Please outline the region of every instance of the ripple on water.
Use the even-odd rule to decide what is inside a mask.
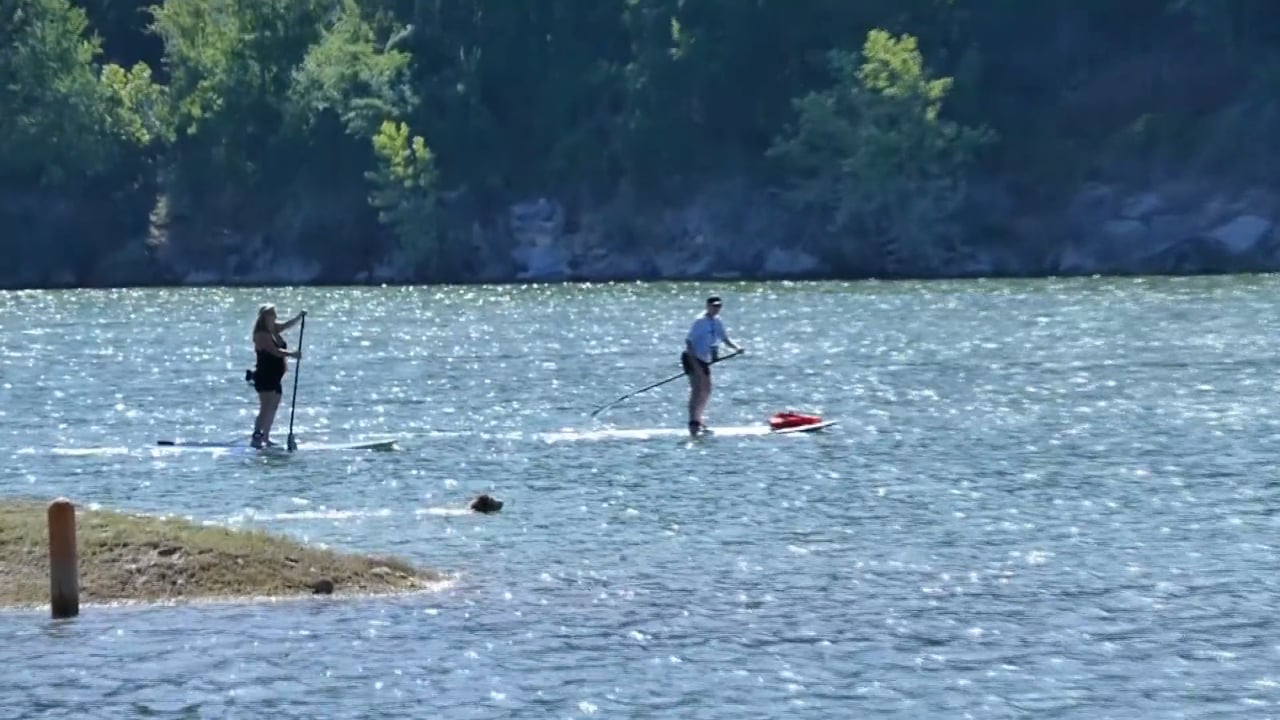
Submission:
[[[1276,538],[1280,487],[1272,478],[1278,418],[1270,379],[1279,341],[1265,327],[1277,281],[1269,277],[998,282],[553,286],[0,293],[0,454],[7,462],[0,495],[71,496],[85,502],[288,533],[311,542],[389,553],[459,575],[442,593],[368,601],[93,609],[68,624],[21,611],[0,613],[0,708],[52,716],[510,717],[1268,717],[1280,702]],[[401,452],[317,453],[274,459],[158,450],[157,438],[243,438],[255,408],[243,378],[253,311],[262,300],[310,311],[295,423],[303,439],[332,440],[400,434]],[[719,427],[757,423],[778,408],[814,409],[843,423],[813,437],[719,437],[692,444],[681,437],[683,385],[678,381],[635,397],[592,420],[597,405],[677,372],[679,344],[701,297],[713,290],[727,297],[727,326],[750,354],[718,367],[710,421]],[[464,512],[476,492],[496,492],[507,506],[492,517]],[[635,428],[673,428],[674,434],[626,437]]]

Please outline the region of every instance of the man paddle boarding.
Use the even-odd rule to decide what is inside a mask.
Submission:
[[[290,351],[281,334],[299,323],[306,315],[305,310],[286,323],[279,323],[274,305],[266,304],[259,308],[252,335],[256,359],[252,381],[259,398],[260,407],[256,418],[251,445],[256,448],[274,445],[270,438],[270,433],[283,393],[283,379],[287,369],[287,358],[301,358],[301,349]]]
[[[706,301],[705,311],[693,323],[686,338],[685,349],[681,356],[681,364],[690,382],[689,413],[688,429],[691,436],[709,432],[702,418],[712,390],[710,365],[718,358],[718,347],[720,342],[740,353],[742,348],[729,339],[719,314],[722,307],[722,299],[717,296],[711,296]]]

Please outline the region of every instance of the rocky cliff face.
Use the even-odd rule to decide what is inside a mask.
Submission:
[[[1054,259],[1053,270],[1062,274],[1174,274],[1272,271],[1280,267],[1280,240],[1276,233],[1277,194],[1269,189],[1253,188],[1228,193],[1191,183],[1173,183],[1160,187],[1127,192],[1116,186],[1096,184],[1082,188],[1066,211],[1064,220],[1071,234]]]
[[[1201,183],[1187,182],[1152,188],[1131,188],[1095,183],[1082,188],[1063,209],[1033,215],[1015,215],[1015,204],[996,190],[974,199],[981,222],[970,229],[969,238],[948,266],[931,267],[931,277],[1127,274],[1195,274],[1280,270],[1280,235],[1276,224],[1280,198],[1274,190],[1255,188],[1226,193]],[[569,279],[597,280],[638,279],[861,277],[884,277],[884,265],[872,254],[861,267],[833,268],[815,249],[812,225],[788,212],[776,198],[739,189],[713,191],[683,206],[662,213],[648,238],[625,243],[594,230],[565,233],[564,210],[554,201],[542,199],[511,208],[513,279],[550,281]],[[837,238],[838,242],[859,243],[859,238]]]
[[[776,195],[735,181],[706,189],[682,205],[640,212],[620,204],[572,213],[555,198],[543,197],[516,203],[485,225],[475,220],[465,233],[476,260],[471,269],[450,280],[461,282],[513,282],[886,277],[885,264],[870,250],[857,267],[835,267],[819,250],[833,241],[878,246],[864,239],[822,237],[820,226],[788,209]],[[977,186],[966,214],[968,238],[945,266],[930,267],[929,277],[1020,276],[1118,274],[1188,274],[1273,271],[1280,268],[1280,193],[1268,187],[1227,191],[1211,182],[1187,181],[1145,188],[1096,183],[1084,186],[1062,208],[1036,214],[1018,214],[1015,201],[996,184]],[[225,233],[206,239],[200,255],[180,252],[167,242],[167,226],[154,221],[150,237],[123,243],[93,268],[45,266],[39,274],[12,262],[0,267],[0,285],[11,287],[155,285],[407,283],[418,279],[409,263],[394,253],[357,268],[332,258],[300,254],[294,242],[269,242],[266,236]],[[65,233],[78,225],[67,220],[69,209],[58,206],[54,225]]]

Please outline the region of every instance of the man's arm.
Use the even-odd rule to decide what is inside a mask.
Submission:
[[[742,352],[742,347],[731,340],[729,337],[722,321],[717,318],[717,326],[720,338],[721,341],[730,348],[737,352]]]

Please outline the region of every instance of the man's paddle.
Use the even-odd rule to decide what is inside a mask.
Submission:
[[[591,413],[591,417],[595,417],[601,412],[620,403],[625,400],[676,380],[683,377],[687,374],[683,372],[622,396],[606,404],[599,407]],[[713,364],[727,360],[742,354],[743,350],[738,350],[731,354],[713,360],[711,364]]]
[[[288,436],[287,441],[287,449],[290,453],[296,451],[297,445],[294,433],[294,417],[296,405],[298,381],[300,373],[301,357],[300,354],[295,364],[295,375],[291,400],[291,405]],[[301,352],[302,348],[303,338],[305,331],[305,313],[301,320],[298,344],[298,351]]]

